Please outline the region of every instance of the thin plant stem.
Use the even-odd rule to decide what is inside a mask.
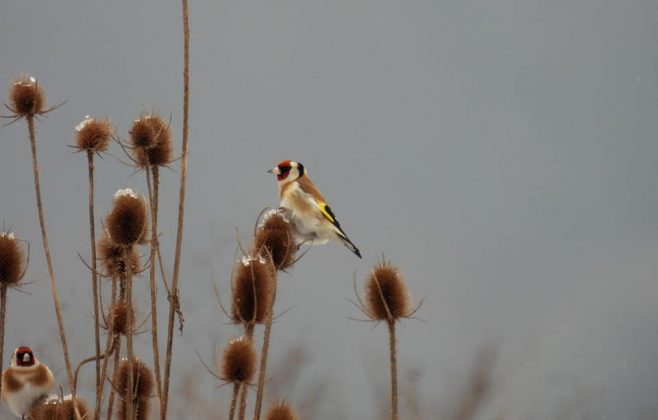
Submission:
[[[0,287],[0,371],[2,371],[4,367],[4,357],[3,359],[4,351],[4,341],[5,329],[6,309],[7,287],[5,284]],[[2,381],[0,381],[0,395],[2,392]]]
[[[391,318],[387,321],[389,333],[390,358],[391,380],[391,410],[392,420],[398,420],[398,395],[397,372],[397,359],[396,340],[395,319]]]
[[[101,398],[96,401],[95,419],[99,419],[102,402],[102,398],[104,389],[105,377],[106,377],[109,364],[109,359],[111,354],[114,349],[114,343],[119,340],[119,336],[114,334],[114,327],[113,316],[109,316],[107,322],[107,337],[102,368],[101,371],[101,380],[99,392]],[[117,301],[117,277],[113,275],[112,280],[111,303],[110,308],[114,307]]]
[[[248,389],[248,385],[246,382],[242,382],[240,386],[241,390],[239,413],[238,419],[241,420],[245,420],[246,416],[247,399]]]
[[[159,410],[162,411],[162,386],[160,364],[160,358],[158,338],[157,301],[156,264],[156,252],[159,246],[157,235],[159,196],[159,168],[156,166],[151,168],[148,164],[146,170],[147,185],[149,196],[151,219],[151,243],[149,271],[150,283],[151,313],[151,330],[154,366],[156,382],[156,390],[159,401]]]
[[[277,286],[277,279],[275,279],[273,295],[271,304],[267,311],[261,353],[260,360],[259,375],[257,387],[257,393],[254,411],[254,420],[259,420],[261,412],[265,381],[270,338],[273,319],[273,309],[276,298]]]
[[[189,86],[190,78],[189,68],[190,56],[190,40],[188,0],[182,0],[183,34],[184,39],[183,80],[183,118],[182,141],[181,168],[179,192],[179,197],[177,231],[173,273],[169,301],[167,340],[165,367],[165,375],[161,416],[162,420],[166,419],[171,370],[173,343],[173,335],[175,316],[176,312],[180,311],[178,286],[182,245],[184,218],[188,150],[189,128],[189,106],[190,90]]]
[[[90,233],[91,259],[91,264],[92,268],[91,272],[92,290],[93,299],[95,343],[96,357],[95,365],[96,371],[96,407],[100,407],[100,403],[102,396],[100,354],[100,328],[98,284],[96,249],[95,229],[94,206],[94,150],[87,150],[88,174],[88,202]],[[100,415],[97,410],[94,417],[97,420]]]
[[[128,372],[128,382],[126,400],[126,419],[133,419],[134,407],[134,399],[133,394],[134,382],[133,359],[134,355],[133,342],[133,326],[131,321],[133,318],[132,295],[132,286],[133,280],[131,263],[130,248],[124,248],[124,260],[126,263],[126,270],[127,274],[126,283],[126,298],[128,325],[126,337]]]
[[[240,383],[235,383],[233,386],[233,392],[232,397],[229,414],[229,420],[234,420],[239,391],[240,391]]]
[[[247,392],[248,384],[244,383],[239,387],[241,388],[240,397],[239,396],[240,401],[239,408],[240,406],[239,417],[240,420],[244,420],[246,412],[247,400],[248,394]],[[244,322],[244,336],[251,342],[253,342],[253,338],[255,325],[254,321]]]
[[[35,191],[38,214],[43,245],[49,274],[51,290],[53,298],[60,339],[62,346],[67,375],[73,399],[74,407],[74,412],[76,420],[80,420],[75,388],[73,368],[70,360],[68,346],[59,298],[51,256],[48,243],[41,195],[39,170],[36,145],[36,137],[34,123],[34,116],[31,115],[26,117],[30,139],[34,179]]]
[[[118,369],[120,363],[121,343],[121,336],[117,334],[117,338],[114,343],[113,350],[114,355],[113,368],[112,378],[116,381]],[[116,391],[115,386],[111,386],[110,389],[110,393],[108,401],[108,408],[107,413],[106,420],[111,420],[112,418],[114,404]]]

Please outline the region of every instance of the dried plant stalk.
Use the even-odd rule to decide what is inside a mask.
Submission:
[[[254,411],[254,420],[259,420],[261,413],[267,364],[267,360],[269,351],[269,346],[273,317],[273,307],[276,295],[277,282],[275,278],[272,301],[267,311],[267,321],[265,325],[261,353],[258,383],[257,388],[257,393]]]
[[[126,294],[125,301],[128,307],[128,318],[129,320],[133,319],[132,289],[133,277],[131,267],[130,252],[127,247],[125,250],[124,256],[126,263],[126,270],[127,274],[126,279]],[[126,337],[126,341],[128,364],[128,384],[134,384],[134,359],[133,336],[133,327],[130,323]],[[128,386],[125,397],[126,408],[125,412],[126,418],[132,420],[134,415],[134,408],[133,386]]]
[[[6,308],[7,288],[6,284],[5,285],[0,286],[0,371],[4,370],[4,360],[3,358],[4,350],[5,320],[6,316]],[[0,379],[0,395],[2,392],[2,382]]]
[[[159,170],[158,166],[151,166],[147,163],[146,172],[146,177],[151,213],[151,222],[152,226],[151,230],[149,276],[150,282],[151,314],[151,329],[153,356],[156,385],[156,390],[159,402],[159,409],[162,410],[162,385],[160,365],[160,358],[158,338],[157,303],[157,289],[155,264],[159,247],[157,235],[159,196]]]
[[[235,414],[238,398],[239,392],[241,387],[239,383],[235,383],[233,386],[233,391],[230,408],[229,415],[229,420],[234,420]]]
[[[391,319],[388,321],[389,339],[389,353],[390,359],[391,381],[391,406],[392,420],[398,420],[398,392],[397,369],[397,357],[396,342],[395,319]]]
[[[187,166],[189,126],[189,106],[190,90],[189,86],[190,78],[189,74],[190,48],[189,13],[188,0],[182,0],[182,8],[184,43],[183,78],[183,123],[181,165],[177,230],[174,264],[169,302],[167,341],[163,395],[161,414],[161,419],[166,420],[171,370],[173,343],[173,331],[176,312],[180,311],[178,288],[184,219]]]
[[[94,315],[95,320],[94,325],[95,340],[96,360],[95,364],[96,372],[96,407],[98,407],[94,415],[96,420],[100,417],[99,411],[100,403],[102,397],[100,353],[100,329],[99,304],[97,266],[95,230],[94,203],[94,163],[93,158],[95,152],[91,149],[87,149],[88,175],[88,204],[90,231],[91,261],[91,273],[92,291]]]
[[[77,409],[77,402],[73,369],[70,359],[61,308],[49,246],[47,236],[41,195],[39,170],[36,145],[36,139],[33,114],[26,116],[28,127],[31,147],[36,201],[43,245],[49,274],[51,290],[53,298],[59,333],[67,374],[76,412],[76,418],[79,418],[79,413]]]

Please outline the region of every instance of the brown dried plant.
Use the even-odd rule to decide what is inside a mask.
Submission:
[[[42,200],[38,159],[36,144],[36,133],[34,121],[36,117],[44,115],[60,106],[62,104],[46,109],[45,93],[42,86],[38,84],[36,79],[27,75],[21,77],[12,83],[9,92],[9,104],[4,105],[13,115],[5,116],[14,122],[24,118],[27,122],[31,151],[36,203],[44,252],[46,259],[55,310],[68,380],[73,397],[73,405],[77,405],[73,368],[71,364],[59,297],[47,235]]]

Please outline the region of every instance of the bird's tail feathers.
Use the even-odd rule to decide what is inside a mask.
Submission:
[[[362,258],[361,254],[359,250],[347,237],[342,237],[344,238],[340,238],[343,240],[343,244],[358,257]]]

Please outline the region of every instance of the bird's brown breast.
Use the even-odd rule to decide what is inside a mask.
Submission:
[[[3,396],[7,393],[11,393],[18,392],[23,386],[23,381],[19,380],[15,370],[11,368],[9,368],[4,371],[2,376]]]
[[[43,365],[39,365],[36,370],[33,374],[27,378],[27,383],[28,382],[36,386],[44,386],[48,384],[51,379],[51,375],[47,367]]]

